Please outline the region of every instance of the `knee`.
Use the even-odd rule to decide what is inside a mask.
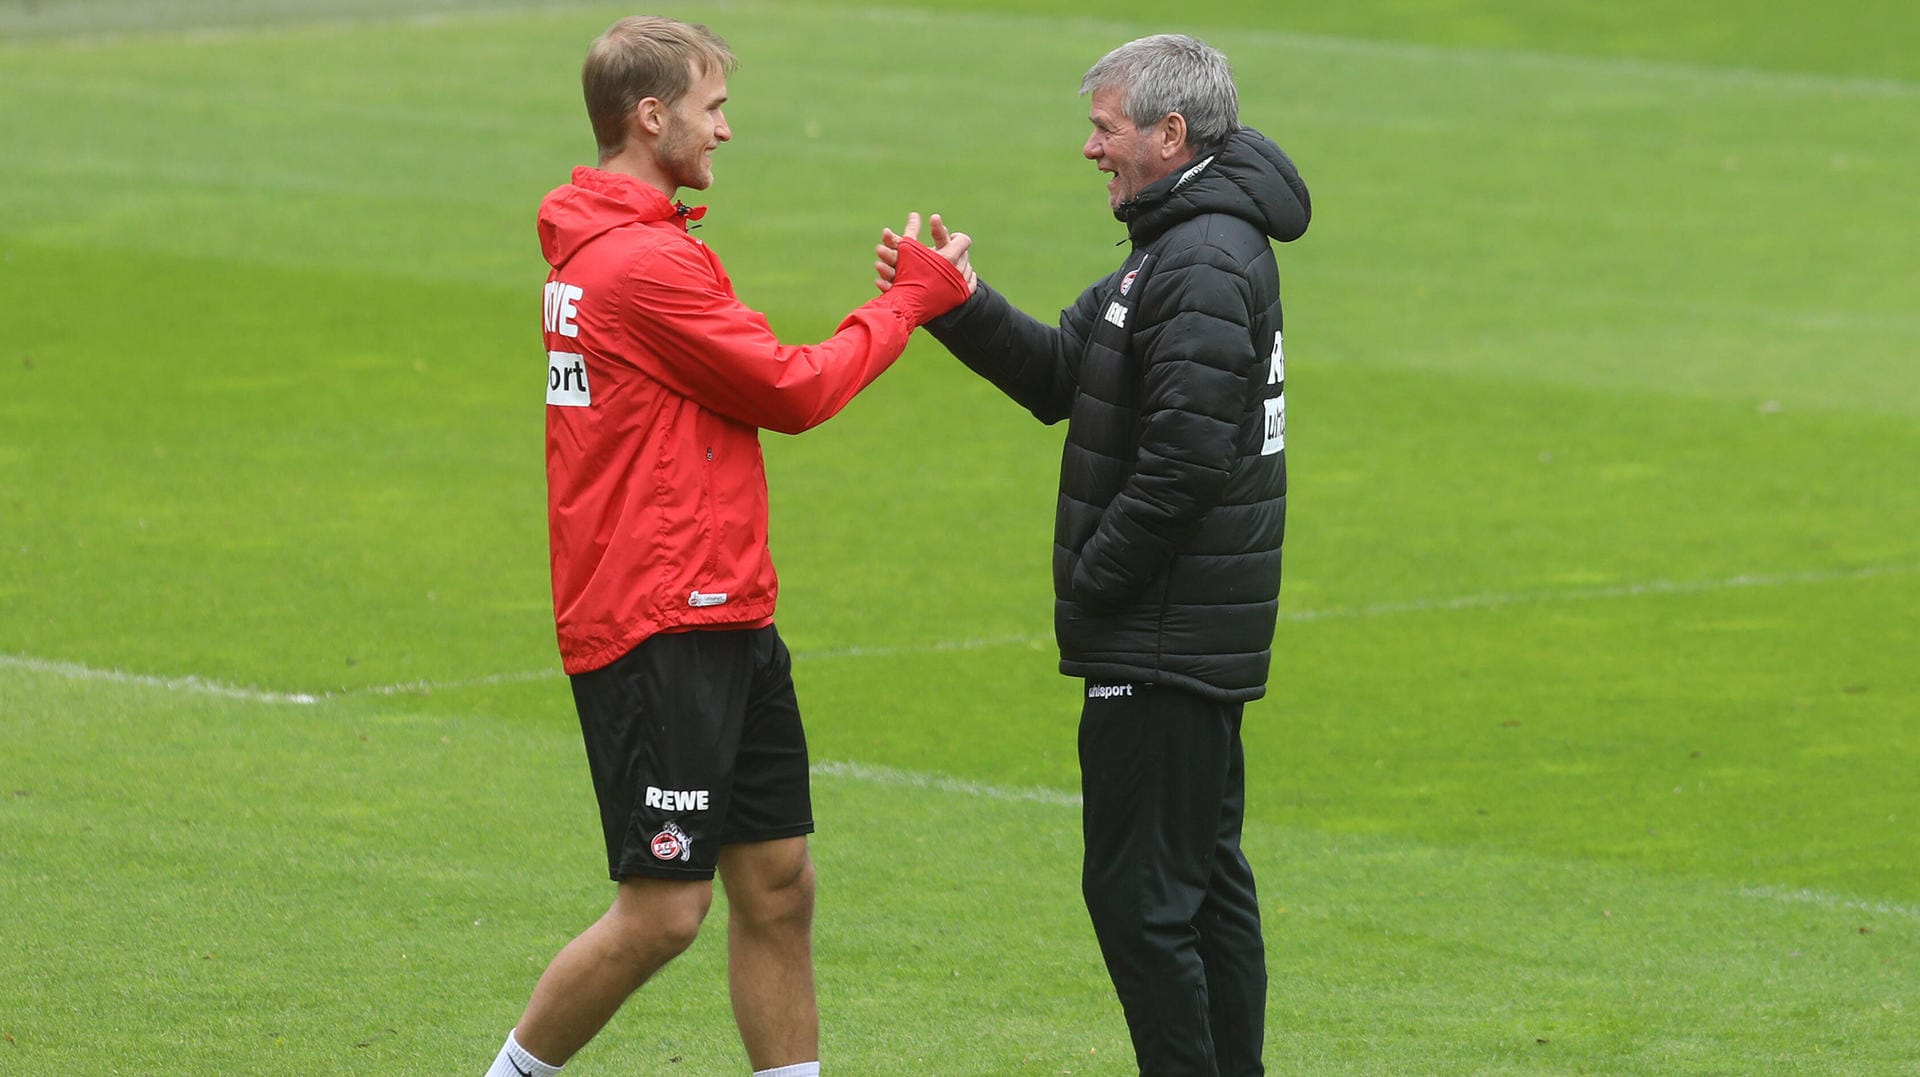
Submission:
[[[691,946],[711,905],[712,893],[709,887],[682,884],[671,888],[650,888],[645,891],[623,891],[610,915],[621,959],[639,966],[651,966],[679,955]]]
[[[652,942],[665,952],[676,956],[689,948],[694,941],[703,922],[707,908],[704,901],[697,909],[679,906],[663,909],[651,932]]]
[[[766,931],[795,930],[805,931],[811,928],[815,904],[816,876],[810,858],[802,857],[779,872],[759,875],[753,881],[755,885],[744,887],[740,893],[728,892],[730,917],[734,922],[755,930]]]

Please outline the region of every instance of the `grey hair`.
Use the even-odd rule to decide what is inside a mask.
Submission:
[[[1197,39],[1186,35],[1162,34],[1136,39],[1111,51],[1084,74],[1079,93],[1084,95],[1115,86],[1122,90],[1121,109],[1136,127],[1146,127],[1177,111],[1186,121],[1189,145],[1200,152],[1219,147],[1239,126],[1237,93],[1226,56]]]

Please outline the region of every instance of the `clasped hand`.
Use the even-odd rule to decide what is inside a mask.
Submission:
[[[968,295],[972,295],[977,283],[977,275],[971,267],[969,251],[971,240],[968,234],[948,231],[940,215],[936,213],[931,216],[929,223],[929,240],[934,252],[953,264],[965,280]],[[881,243],[876,246],[876,285],[883,294],[891,288],[897,272],[900,243],[904,241],[920,242],[921,216],[916,212],[909,213],[903,233],[896,233],[890,228],[883,229]]]

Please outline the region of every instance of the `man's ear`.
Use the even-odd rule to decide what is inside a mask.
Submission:
[[[667,106],[657,97],[646,97],[637,103],[629,117],[629,130],[656,138],[661,133],[667,120]]]
[[[1177,112],[1172,112],[1165,117],[1157,148],[1162,159],[1171,160],[1187,153],[1187,124],[1184,116]]]

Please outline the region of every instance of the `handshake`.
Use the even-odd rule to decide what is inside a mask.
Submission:
[[[919,213],[909,213],[903,232],[897,234],[890,228],[883,229],[881,241],[876,247],[876,286],[882,294],[891,290],[899,273],[902,243],[917,247],[928,247],[952,266],[964,282],[966,296],[971,296],[977,284],[977,275],[971,267],[969,252],[971,237],[964,233],[949,232],[939,214],[931,215],[929,223],[929,241],[923,245],[919,238],[922,220]]]

